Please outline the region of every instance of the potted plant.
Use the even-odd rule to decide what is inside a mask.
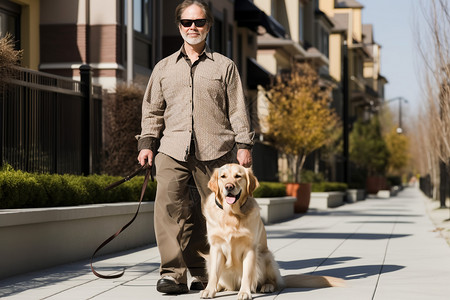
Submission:
[[[334,110],[330,108],[331,94],[331,87],[324,87],[319,84],[319,75],[307,62],[293,65],[291,72],[278,75],[267,95],[269,101],[267,123],[268,130],[267,134],[268,138],[281,154],[287,158],[289,170],[292,175],[292,183],[287,184],[287,193],[298,198],[295,207],[295,213],[305,213],[308,208],[311,188],[310,184],[301,184],[301,172],[307,156],[313,151],[333,142],[334,132],[338,126],[338,118]]]

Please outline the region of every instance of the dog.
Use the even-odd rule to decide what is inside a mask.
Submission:
[[[252,299],[252,293],[258,292],[269,293],[288,287],[298,287],[319,288],[337,286],[343,286],[343,280],[338,278],[322,276],[302,275],[292,275],[281,277],[279,267],[267,245],[267,236],[264,225],[260,216],[260,209],[252,194],[259,184],[251,169],[235,164],[227,164],[215,170],[208,184],[208,188],[213,192],[202,204],[202,210],[207,226],[207,236],[210,247],[209,255],[205,255],[208,275],[208,283],[205,289],[199,293],[201,298],[214,298],[218,291],[238,291],[238,299]]]

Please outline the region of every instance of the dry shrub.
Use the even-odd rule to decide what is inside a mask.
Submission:
[[[0,87],[3,86],[6,80],[7,79],[12,77],[14,73],[14,66],[18,65],[22,57],[22,50],[16,50],[14,46],[14,38],[10,34],[6,34],[5,36],[0,38]]]
[[[141,117],[141,106],[144,93],[144,90],[136,85],[127,85],[123,84],[116,87],[115,93],[110,93],[105,97],[104,102],[104,153],[103,168],[104,172],[110,175],[123,176],[128,174],[138,168],[137,159],[137,142],[134,136],[140,133],[141,127],[140,123]]]

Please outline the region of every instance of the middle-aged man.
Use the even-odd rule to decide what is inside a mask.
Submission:
[[[246,167],[250,167],[252,162],[251,153],[253,134],[251,130],[242,86],[236,65],[228,58],[218,53],[211,51],[205,41],[214,19],[206,3],[198,0],[186,0],[177,6],[175,14],[178,27],[184,42],[180,50],[160,61],[154,68],[144,96],[142,110],[142,131],[138,137],[139,163],[143,166],[147,160],[151,166],[155,160],[157,185],[157,191],[154,215],[156,239],[161,258],[160,277],[157,283],[157,290],[162,293],[180,294],[189,292],[187,284],[187,270],[193,278],[190,290],[203,290],[207,280],[204,260],[197,252],[207,253],[206,226],[201,211],[201,204],[189,197],[189,181],[193,178],[202,200],[211,192],[207,187],[207,183],[215,168],[230,162],[237,162]]]

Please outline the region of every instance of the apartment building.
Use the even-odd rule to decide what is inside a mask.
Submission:
[[[267,103],[264,94],[274,76],[282,71],[289,70],[294,61],[307,61],[314,65],[321,76],[322,84],[333,85],[333,106],[341,117],[353,121],[368,114],[384,96],[383,87],[387,81],[380,73],[380,58],[381,46],[374,41],[372,26],[362,24],[362,5],[355,0],[209,0],[215,19],[215,23],[208,37],[210,47],[234,60],[238,66],[245,89],[254,128],[257,134],[257,142],[254,149],[255,173],[263,180],[276,180],[280,164],[276,150],[264,141],[264,119],[267,115]],[[111,91],[118,83],[131,79],[126,71],[132,69],[131,80],[145,85],[153,67],[160,59],[178,50],[182,43],[174,18],[174,11],[179,0],[0,0],[0,35],[10,31],[17,39],[17,48],[24,49],[23,67],[78,79],[80,65],[89,64],[93,71],[93,81]],[[132,21],[128,22],[128,1],[132,1],[133,7]],[[129,23],[133,23],[133,37],[128,39],[127,28]],[[132,49],[133,56],[128,55],[127,50]],[[347,106],[347,114],[343,113]]]

